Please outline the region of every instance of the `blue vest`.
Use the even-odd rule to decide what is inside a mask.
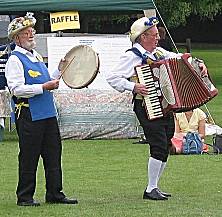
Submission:
[[[34,97],[28,98],[29,107],[33,121],[54,117],[57,115],[56,111],[52,92],[45,90],[44,89],[43,94],[35,95]],[[45,62],[33,62],[25,55],[17,51],[13,51],[11,55],[15,55],[19,58],[23,65],[24,69],[25,84],[31,85],[34,84],[42,84],[46,82],[51,80],[48,70],[44,63]]]

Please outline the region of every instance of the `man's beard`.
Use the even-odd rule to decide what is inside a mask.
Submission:
[[[28,50],[31,50],[36,47],[36,43],[33,39],[33,41],[28,41],[24,42],[22,46],[24,46],[22,47]]]

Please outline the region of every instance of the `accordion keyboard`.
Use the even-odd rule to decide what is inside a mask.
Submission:
[[[139,82],[139,83],[143,84],[147,87],[148,91],[148,95],[144,96],[144,99],[147,112],[148,116],[148,120],[149,118],[150,120],[158,118],[163,117],[163,114],[160,99],[159,99],[152,73],[149,65],[142,65],[144,66],[139,66],[135,68],[136,71],[138,76]]]

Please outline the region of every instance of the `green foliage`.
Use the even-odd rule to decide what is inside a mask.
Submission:
[[[171,0],[156,0],[155,3],[163,19],[167,24],[168,27],[176,27],[180,25],[184,25],[186,24],[186,20],[191,14],[197,15],[202,19],[209,19],[213,20],[214,17],[222,12],[222,4],[221,0],[181,0],[177,1]]]
[[[163,0],[155,0],[154,2],[162,18],[169,28],[173,27],[177,27],[181,25],[186,26],[187,18],[193,15],[197,15],[201,19],[208,19],[213,20],[215,16],[220,14],[222,11],[222,1],[220,0]],[[91,24],[95,26],[96,31],[100,31],[104,23],[114,24],[113,25],[122,23],[126,25],[132,17],[136,18],[144,15],[141,10],[140,14],[132,14],[132,11],[129,15],[123,14],[118,14],[110,15],[112,14],[101,15],[97,15],[91,14],[87,16],[87,18]]]
[[[156,5],[163,19],[166,23],[168,27],[175,27],[179,25],[185,25],[186,23],[186,19],[191,13],[191,7],[189,3],[183,1],[179,1],[169,0],[170,1],[162,0],[156,0]]]
[[[115,23],[119,24],[120,23],[125,23],[129,21],[130,19],[131,18],[127,15],[112,15],[111,18],[113,23],[117,22]]]
[[[192,6],[192,12],[197,15],[200,15],[200,17],[206,17],[210,19],[214,19],[212,18],[217,15],[217,14],[221,12],[222,8],[222,2],[217,0],[202,0],[198,1],[190,1],[190,3]]]
[[[102,32],[105,24],[106,26],[106,24],[115,26],[119,24],[121,24],[127,26],[128,23],[130,19],[130,16],[128,15],[110,15],[91,15],[91,14],[87,16],[87,20],[89,21],[91,27],[92,25],[94,29],[97,33],[101,33],[101,30]]]

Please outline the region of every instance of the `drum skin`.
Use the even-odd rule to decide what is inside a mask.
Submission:
[[[73,47],[64,57],[66,61],[61,70],[62,72],[62,76],[63,80],[68,87],[76,89],[80,89],[88,86],[96,77],[99,71],[99,58],[97,53],[90,47],[86,45],[80,45]]]

